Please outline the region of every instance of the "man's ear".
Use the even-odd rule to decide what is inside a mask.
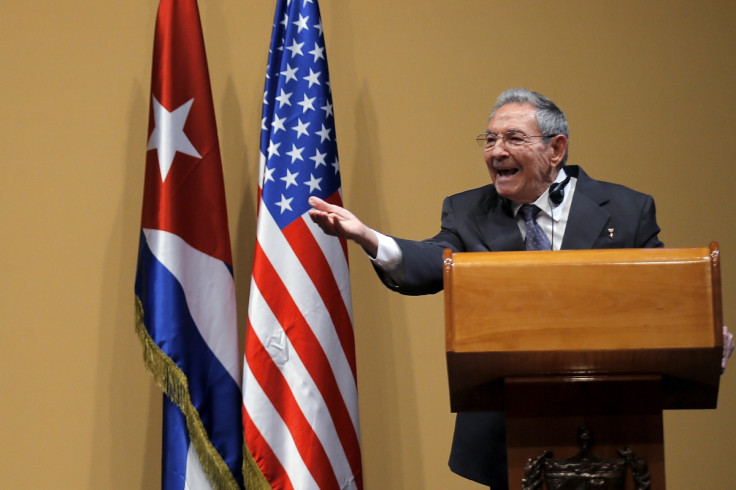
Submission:
[[[549,146],[552,150],[553,154],[551,160],[551,161],[555,166],[559,165],[562,161],[567,151],[568,144],[568,140],[566,136],[562,135],[556,135],[550,139]]]

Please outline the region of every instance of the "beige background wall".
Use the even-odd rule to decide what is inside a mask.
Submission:
[[[734,181],[736,3],[731,1],[539,1],[535,2],[380,0],[365,2],[321,0],[337,121],[345,203],[371,225],[386,232],[420,240],[438,229],[441,200],[445,195],[486,183],[488,178],[473,139],[483,128],[494,98],[505,87],[527,86],[548,95],[567,112],[572,130],[570,163],[581,163],[592,177],[620,182],[655,195],[663,240],[670,246],[701,246],[717,239],[723,252],[724,318],[736,328],[736,239]],[[0,470],[2,488],[157,488],[159,479],[161,396],[141,364],[141,349],[133,332],[133,293],[147,126],[152,42],[157,3],[153,0],[1,2],[0,7],[0,291]],[[359,249],[350,246],[366,489],[480,489],[451,474],[446,467],[453,417],[449,412],[443,350],[442,297],[403,298],[381,287]],[[273,1],[200,0],[223,158],[242,328],[245,318],[254,235],[258,142],[264,71],[274,9]],[[736,475],[736,365],[722,380],[718,410],[667,413],[665,430],[669,489],[731,489]]]

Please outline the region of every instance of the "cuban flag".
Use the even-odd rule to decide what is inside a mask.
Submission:
[[[256,242],[247,321],[243,383],[244,427],[247,450],[245,468],[246,486],[251,489],[363,489],[360,445],[355,356],[347,249],[345,241],[325,235],[308,217],[308,198],[313,195],[335,204],[342,203],[335,123],[323,31],[317,0],[277,0],[266,78],[262,117],[259,195]]]
[[[157,17],[153,56],[149,125],[139,253],[135,286],[136,304],[136,329],[143,346],[145,364],[164,393],[162,475],[162,489],[243,488],[242,465],[243,443],[240,379],[241,365],[238,344],[232,262],[221,161],[204,44],[196,0],[161,0]]]

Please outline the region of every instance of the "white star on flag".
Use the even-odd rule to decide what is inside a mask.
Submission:
[[[287,173],[288,174],[284,177],[279,178],[286,183],[286,189],[287,189],[292,185],[298,186],[297,185],[296,178],[300,172],[292,173],[287,169],[286,171]]]
[[[316,132],[320,137],[320,142],[324,142],[324,140],[330,140],[330,134],[331,128],[326,128],[324,124],[322,124],[322,128],[321,130]]]
[[[280,156],[280,154],[278,151],[278,149],[281,144],[282,143],[278,143],[270,142],[267,152],[268,152],[268,156],[270,157],[274,155]]]
[[[274,128],[274,133],[272,134],[276,134],[279,130],[285,130],[284,122],[287,118],[279,118],[276,115],[272,123],[272,127]]]
[[[191,99],[170,113],[153,95],[152,97],[155,125],[148,142],[147,150],[157,149],[159,165],[163,182],[165,180],[173,162],[174,157],[177,151],[197,158],[202,158],[183,131],[194,99]]]
[[[276,169],[274,168],[267,169],[269,168],[265,169],[264,180],[262,181],[266,182],[269,181],[275,182],[274,177],[273,179],[273,174]]]
[[[285,93],[283,89],[281,89],[281,94],[277,97],[274,98],[279,102],[279,108],[283,107],[284,104],[291,106],[290,97],[291,97],[293,93]]]
[[[282,193],[281,197],[281,201],[275,204],[281,208],[281,213],[282,213],[286,210],[291,210],[291,203],[293,199],[294,198],[286,198]]]
[[[297,43],[295,39],[290,47],[289,45],[286,49],[290,51],[291,51],[291,57],[294,58],[297,54],[299,55],[303,55],[302,48],[304,44],[303,42],[301,43]]]
[[[302,112],[303,114],[307,112],[309,110],[315,110],[313,104],[316,98],[316,97],[309,98],[305,93],[302,101],[296,104],[302,106],[303,110]]]
[[[328,101],[325,105],[321,107],[325,112],[325,118],[326,118],[333,115],[333,108],[332,104]]]
[[[287,69],[279,73],[285,76],[285,83],[288,83],[290,79],[291,80],[297,81],[296,72],[298,71],[298,67],[292,68],[291,67],[291,66],[287,64]]]
[[[303,29],[308,29],[307,22],[308,18],[310,17],[303,17],[300,13],[299,16],[299,20],[292,23],[298,27],[298,31],[296,32],[300,33]]]
[[[324,48],[319,46],[316,42],[315,44],[315,48],[307,53],[314,55],[314,62],[315,62],[319,59],[325,59],[324,54]]]
[[[291,157],[291,163],[293,163],[297,160],[299,160],[303,161],[303,158],[301,154],[304,149],[303,147],[301,148],[296,147],[296,145],[292,144],[292,150],[286,153],[287,155]]]
[[[309,136],[309,134],[307,130],[308,125],[309,127],[309,122],[302,122],[300,118],[297,121],[297,125],[292,127],[292,131],[293,130],[297,132],[297,138],[298,140],[301,135]]]
[[[315,151],[315,155],[309,158],[315,162],[315,168],[319,167],[321,165],[326,165],[325,156],[326,158],[327,154],[323,153],[316,149]]]
[[[315,178],[313,174],[310,174],[310,180],[305,182],[304,183],[304,184],[309,186],[310,188],[310,193],[314,192],[315,189],[320,190],[321,190],[320,183],[322,179],[323,178]]]
[[[320,85],[319,77],[321,74],[321,72],[314,73],[310,67],[310,72],[311,73],[307,76],[302,79],[309,81],[308,88],[311,88],[313,84]]]

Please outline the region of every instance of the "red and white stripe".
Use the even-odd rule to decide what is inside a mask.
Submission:
[[[356,374],[347,252],[344,241],[325,235],[305,214],[281,231],[263,203],[259,208],[256,246],[249,304],[243,383],[244,416],[246,444],[267,480],[277,489],[339,489],[362,488],[361,479],[353,476],[361,474]],[[333,201],[340,202],[340,194],[334,194]]]

